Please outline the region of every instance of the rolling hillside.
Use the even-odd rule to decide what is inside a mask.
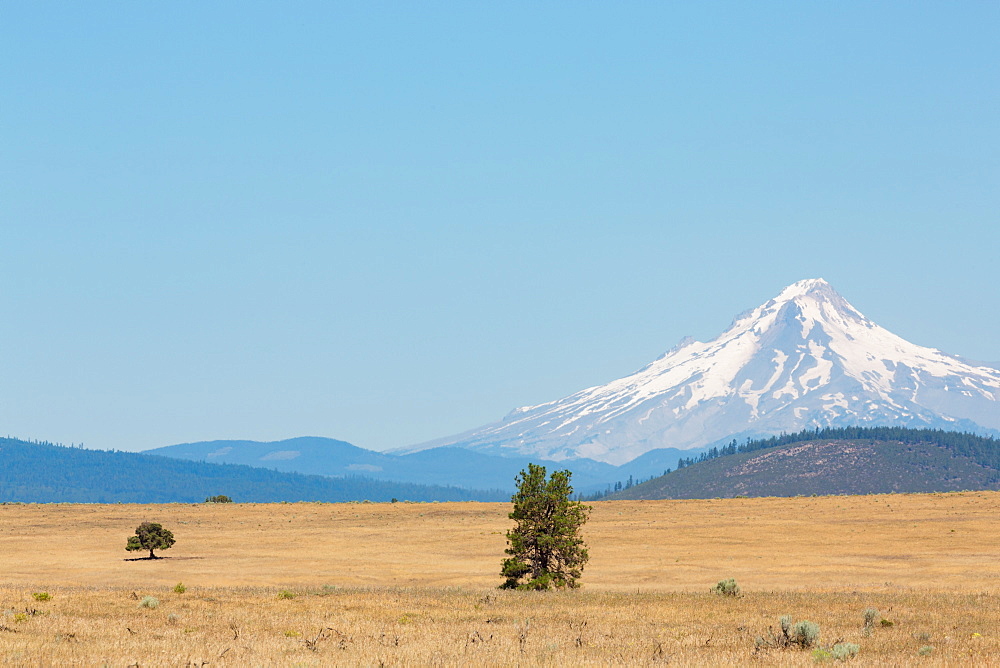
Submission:
[[[665,475],[610,495],[608,499],[661,499],[889,493],[1000,489],[1000,472],[996,463],[996,440],[967,434],[899,429],[899,438],[807,438],[779,437],[772,440],[781,444],[760,448],[754,446],[769,441],[751,442],[735,452],[703,459]],[[855,431],[864,435],[878,430],[827,430],[833,434]]]
[[[676,462],[679,456],[689,456],[692,452],[668,448],[656,450],[620,467],[587,459],[578,459],[556,462],[534,457],[504,457],[451,447],[436,448],[408,454],[383,453],[361,448],[344,441],[319,437],[300,437],[280,441],[262,442],[243,440],[222,440],[179,444],[148,450],[145,454],[217,464],[239,464],[281,471],[340,477],[363,476],[367,478],[424,485],[455,486],[470,489],[500,489],[513,493],[515,476],[530,463],[542,465],[551,470],[567,468],[573,472],[573,486],[578,491],[589,493],[605,489],[608,482],[629,477],[644,478],[659,474]]]
[[[0,502],[157,503],[180,502],[203,502],[209,495],[225,494],[240,502],[321,501],[327,502],[408,500],[415,501],[507,501],[510,495],[496,490],[488,491],[382,481],[361,477],[332,478],[283,472],[240,465],[212,464],[135,453],[91,450],[2,438],[0,444]]]

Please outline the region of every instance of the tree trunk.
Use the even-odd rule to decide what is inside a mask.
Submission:
[[[150,551],[150,555],[149,558],[151,559],[155,559],[157,558],[156,556],[155,558],[154,551],[151,547]]]

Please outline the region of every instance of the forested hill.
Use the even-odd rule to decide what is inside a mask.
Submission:
[[[790,434],[784,434],[764,439],[750,439],[739,445],[736,440],[721,448],[714,447],[696,458],[680,459],[678,468],[723,456],[749,452],[807,441],[822,440],[857,440],[888,441],[906,444],[930,444],[942,447],[957,455],[968,457],[983,466],[1000,470],[1000,441],[993,437],[982,436],[966,432],[956,432],[937,429],[917,429],[901,427],[882,426],[878,427],[849,427],[806,430]]]
[[[450,487],[388,482],[360,477],[333,478],[282,472],[239,465],[210,464],[128,452],[90,450],[0,437],[0,502],[160,503],[169,502],[202,502],[209,496],[226,495],[239,502],[322,501],[328,502],[409,500],[414,501],[508,501],[509,494],[498,490],[480,491]]]
[[[743,496],[787,496],[817,494],[850,494],[949,491],[1000,488],[1000,442],[993,438],[955,432],[874,427],[807,431],[713,449],[696,459],[682,460],[677,470],[607,496],[611,499],[703,498]]]

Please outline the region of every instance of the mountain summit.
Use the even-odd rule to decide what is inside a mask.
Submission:
[[[500,421],[466,433],[421,445],[417,449],[450,445],[496,454],[537,456],[556,461],[583,457],[618,465],[658,448],[697,449],[736,437],[767,435],[825,426],[891,425],[984,431],[1000,429],[1000,369],[971,363],[943,352],[910,343],[867,319],[822,279],[808,279],[786,287],[776,298],[737,317],[726,331],[708,343],[688,339],[636,373],[601,386],[591,387],[554,402],[516,409]]]

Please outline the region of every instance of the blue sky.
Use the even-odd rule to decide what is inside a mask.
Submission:
[[[1000,361],[1000,80],[1000,3],[54,3],[3,3],[0,18],[0,434],[127,450],[218,438],[276,439],[301,435],[325,435],[375,449],[413,444],[491,422],[517,406],[539,403],[630,373],[689,335],[705,340],[719,334],[737,313],[762,303],[796,280],[822,276],[871,319],[916,343],[981,360]]]

